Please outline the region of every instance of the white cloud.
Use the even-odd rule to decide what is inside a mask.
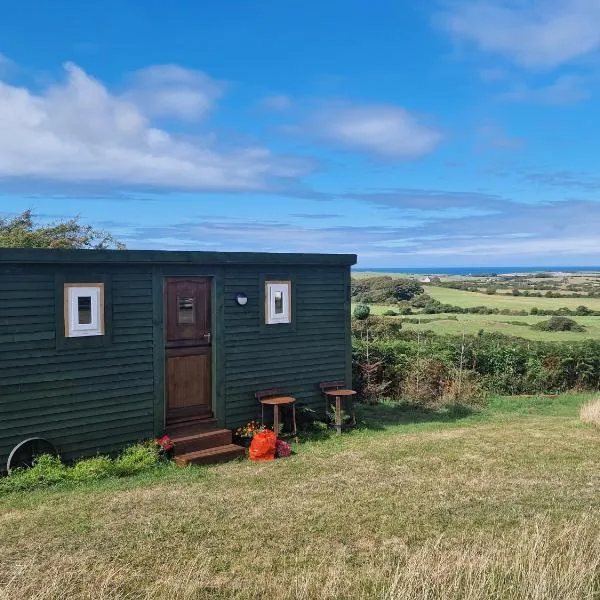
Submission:
[[[600,2],[596,0],[448,0],[446,9],[436,17],[441,27],[458,38],[474,43],[485,51],[502,55],[527,68],[551,69],[600,50]]]
[[[129,95],[115,96],[76,65],[66,64],[66,81],[49,87],[38,94],[0,81],[0,178],[16,178],[28,180],[46,180],[158,187],[193,190],[255,190],[268,188],[271,178],[300,176],[305,170],[305,165],[273,155],[268,149],[261,147],[245,147],[225,152],[206,139],[189,140],[153,126],[146,114],[179,110],[179,115],[197,113],[201,105],[198,99],[180,103],[165,97],[153,104]],[[165,81],[172,76],[193,83],[200,81],[198,73],[172,67],[143,70],[138,76],[147,82]]]
[[[546,255],[594,255],[597,248],[597,237],[577,237],[557,238],[553,237],[524,240],[513,239],[504,243],[498,240],[486,240],[485,242],[468,245],[453,244],[452,246],[433,248],[424,248],[417,250],[414,254],[434,256],[492,256],[497,257],[501,256]]]
[[[262,107],[272,110],[277,111],[284,111],[290,108],[293,103],[290,97],[286,95],[279,95],[268,96],[262,99],[260,103]]]
[[[132,77],[133,89],[126,94],[126,98],[132,100],[148,117],[176,117],[186,120],[196,120],[206,115],[208,111],[212,109],[216,100],[222,96],[225,87],[223,83],[214,80],[201,71],[190,70],[174,65],[155,65],[140,70],[134,73]]]
[[[315,114],[308,124],[307,130],[314,135],[339,147],[374,154],[385,158],[402,159],[415,159],[430,153],[441,142],[443,135],[437,129],[423,124],[412,114],[400,107],[389,105],[345,105],[329,107]]]
[[[561,75],[552,83],[546,86],[534,87],[524,84],[515,87],[511,90],[502,95],[503,99],[516,102],[526,102],[557,105],[572,104],[588,99],[590,97],[590,93],[586,86],[587,81],[584,77],[572,75]]]

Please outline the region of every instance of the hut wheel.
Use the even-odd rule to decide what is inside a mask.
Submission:
[[[36,457],[45,454],[49,454],[53,456],[58,456],[57,450],[48,440],[38,437],[32,437],[19,442],[13,449],[8,457],[7,468],[8,473],[17,468],[28,468],[32,466]]]

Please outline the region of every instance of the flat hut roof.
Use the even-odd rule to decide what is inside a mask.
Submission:
[[[67,264],[79,263],[84,264],[161,264],[184,265],[283,265],[348,266],[356,264],[358,255],[352,254],[283,253],[217,252],[191,251],[137,250],[84,250],[50,249],[0,249],[0,263]]]

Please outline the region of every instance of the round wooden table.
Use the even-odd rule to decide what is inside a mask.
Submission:
[[[273,429],[276,435],[279,435],[279,412],[280,406],[291,405],[292,409],[293,427],[293,435],[297,435],[295,404],[295,398],[290,396],[279,396],[275,397],[265,398],[260,400],[261,406],[261,421],[264,425],[264,405],[273,406],[274,416],[274,422]]]
[[[336,429],[338,434],[341,434],[342,427],[341,414],[341,408],[342,398],[346,397],[350,397],[356,395],[357,391],[346,389],[331,389],[324,392],[327,396],[335,398],[336,404],[335,413],[336,411],[335,423]],[[353,414],[354,425],[356,423],[354,413]]]

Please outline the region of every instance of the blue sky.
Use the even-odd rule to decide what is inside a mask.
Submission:
[[[276,1],[175,2],[112,0],[94,4],[66,0],[50,7],[47,2],[26,0],[5,5],[0,23],[0,213],[11,215],[30,207],[45,220],[78,215],[88,223],[111,230],[131,248],[337,252],[358,252],[361,266],[410,266],[598,265],[600,222],[599,115],[600,3],[596,0],[432,0],[428,2],[335,0],[294,3]]]

